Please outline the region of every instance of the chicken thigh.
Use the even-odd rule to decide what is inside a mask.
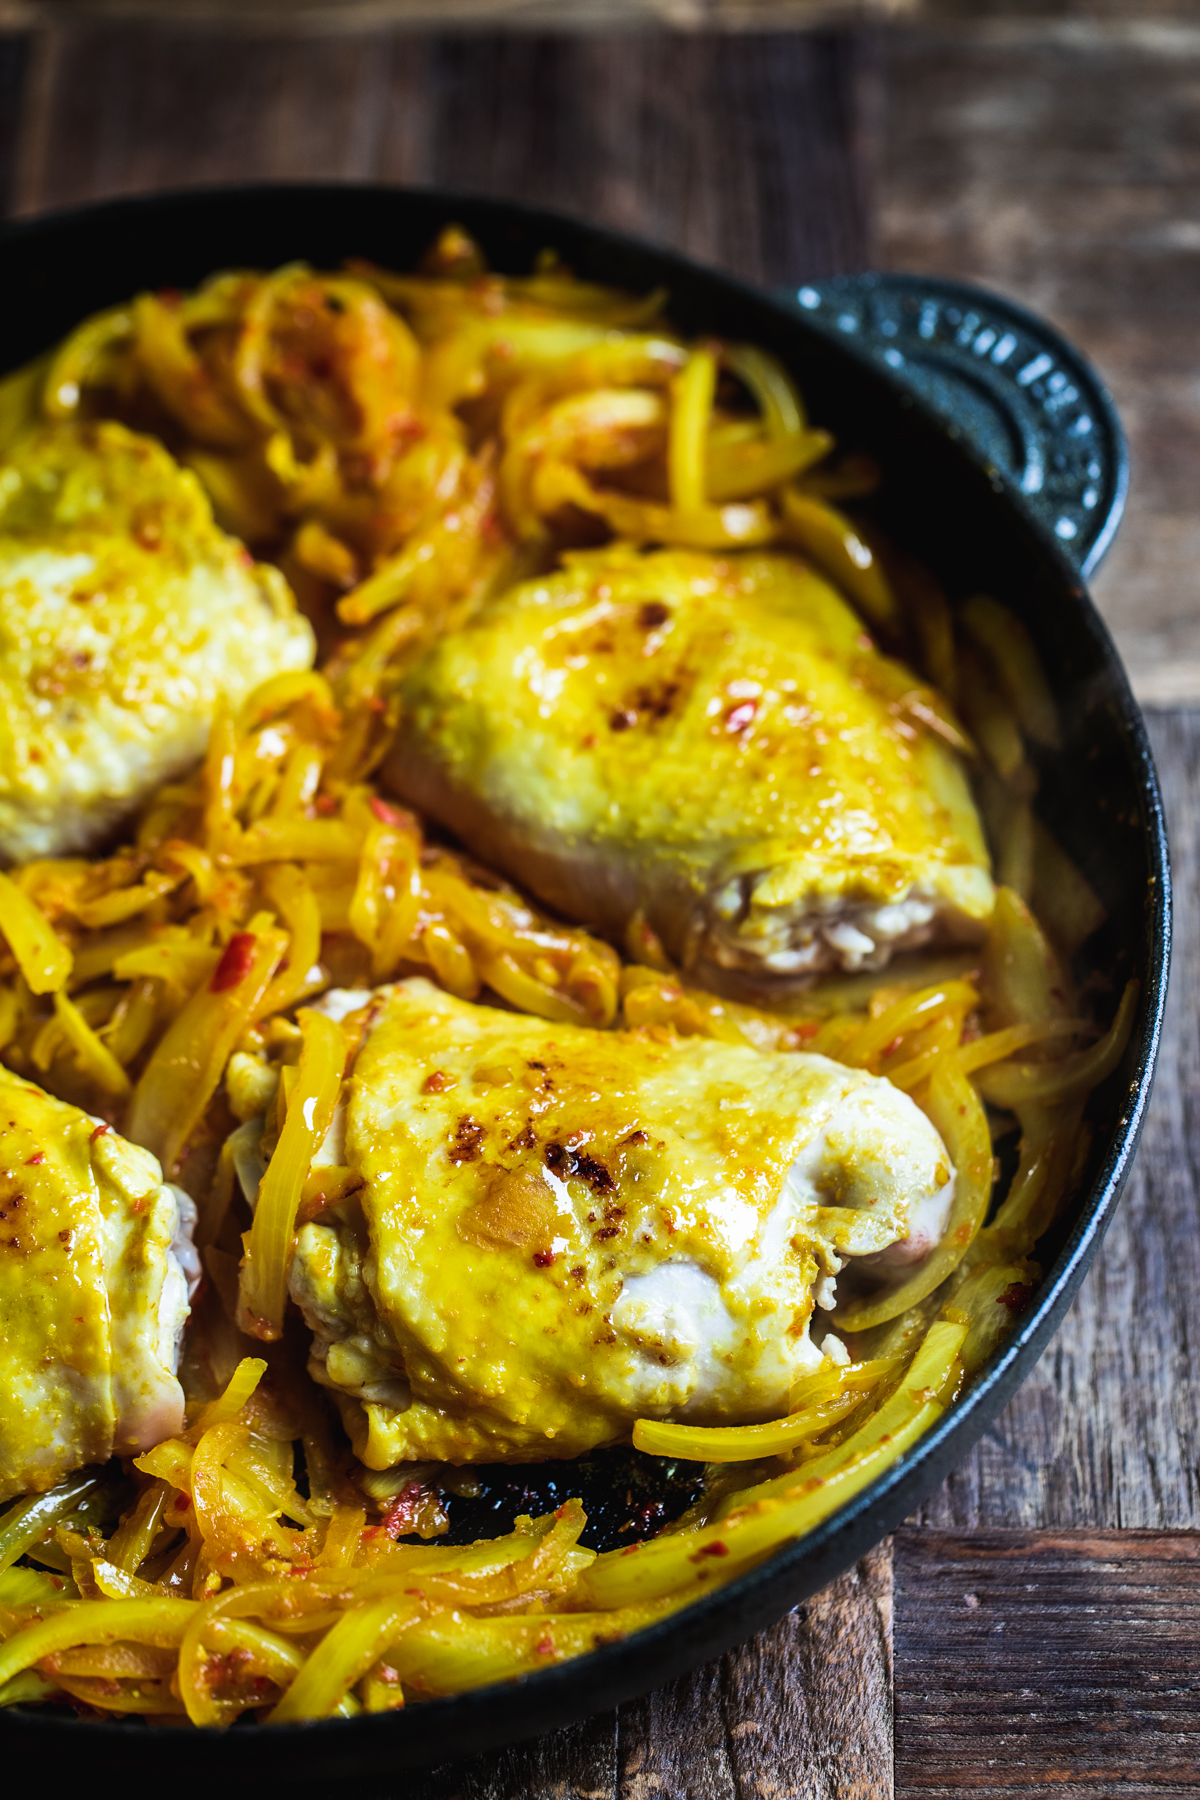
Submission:
[[[114,424],[48,427],[23,440],[0,467],[0,863],[85,850],[103,841],[162,781],[174,778],[202,755],[219,694],[237,707],[253,688],[277,672],[310,666],[315,642],[279,571],[256,564],[240,544],[216,527],[200,483],[158,444]]]
[[[175,1374],[181,1333],[200,1271],[190,1234],[196,1213],[188,1196],[162,1182],[161,1169],[150,1153],[127,1142],[93,1118],[0,1066],[0,1391],[6,1399],[0,1419],[0,1500],[47,1489],[78,1467],[145,1450],[183,1427],[184,1395]]]
[[[346,1101],[321,1153],[334,1203],[300,1228],[290,1287],[314,1335],[310,1371],[335,1393],[359,1458],[371,1469],[424,1457],[458,1463],[569,1457],[627,1436],[639,1416],[741,1424],[786,1413],[791,1386],[823,1359],[810,1331],[815,1307],[832,1309],[836,1276],[848,1257],[872,1256],[912,1241],[927,1250],[944,1231],[955,1182],[941,1138],[913,1102],[884,1080],[815,1055],[768,1053],[715,1041],[589,1030],[462,1002],[416,977],[373,995],[335,991],[319,1003],[327,1011],[368,1009]]]
[[[619,936],[640,913],[678,963],[727,988],[841,969],[879,969],[900,948],[978,937],[994,903],[988,856],[945,705],[904,666],[879,654],[848,606],[827,583],[794,557],[637,553],[621,547],[570,557],[565,571],[508,591],[469,626],[436,646],[405,679],[401,728],[385,770],[393,790],[449,827],[480,857],[502,867],[559,912]]]

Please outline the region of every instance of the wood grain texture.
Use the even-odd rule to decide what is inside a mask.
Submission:
[[[39,46],[39,102],[27,133],[16,205],[24,213],[116,194],[237,179],[320,176],[440,185],[545,203],[652,236],[759,280],[793,282],[859,266],[868,258],[866,204],[855,143],[864,57],[857,36],[832,32],[716,40],[659,33],[576,35],[482,33],[429,37],[398,32],[321,37],[237,36],[154,27],[89,25],[54,33]]]
[[[905,16],[919,11],[922,0],[0,0],[0,22],[26,28],[52,28],[77,20],[125,21],[132,19],[208,25],[238,31],[270,30],[291,34],[372,29],[398,24],[407,29],[443,29],[454,27],[590,31],[600,29],[666,26],[676,30],[800,29],[839,20]]]
[[[533,1743],[445,1767],[403,1786],[404,1800],[769,1800],[892,1800],[891,1637],[891,1545],[883,1545],[833,1585],[750,1643],[663,1690]]]
[[[932,1800],[965,1793],[987,1800],[1053,1792],[1064,1800],[1109,1800],[1110,1796],[1194,1797],[1200,1790],[1200,1534],[1105,1532],[988,1532],[966,1535],[903,1531],[896,1537],[896,1800]]]
[[[1196,17],[1196,0],[1139,0],[1135,7],[1126,0],[919,0],[917,20],[976,24],[1012,21],[1044,23],[1050,20],[1069,21],[1086,29],[1096,24],[1114,21],[1127,22],[1135,18],[1140,21],[1193,22]]]
[[[0,35],[0,217],[11,209],[23,118],[21,105],[29,59],[29,40],[23,34]]]
[[[958,275],[1004,290],[1051,317],[1093,357],[1114,393],[1131,440],[1133,479],[1126,523],[1095,588],[1142,699],[1157,705],[1200,700],[1200,604],[1194,574],[1200,554],[1200,387],[1196,382],[1196,298],[1200,261],[1200,120],[1195,98],[1200,77],[1200,33],[1192,4],[1189,27],[1152,20],[1136,8],[1106,25],[1059,22],[981,31],[895,32],[885,37],[879,187],[881,255],[889,266]]]

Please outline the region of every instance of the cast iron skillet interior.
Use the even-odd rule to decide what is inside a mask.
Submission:
[[[1123,1063],[1090,1101],[1094,1137],[1085,1180],[1070,1213],[1040,1257],[1047,1275],[1016,1332],[974,1388],[900,1460],[817,1529],[751,1572],[635,1636],[522,1680],[385,1714],[275,1729],[243,1725],[223,1734],[79,1720],[58,1709],[0,1711],[0,1745],[11,1758],[35,1756],[61,1780],[85,1777],[102,1765],[111,1777],[245,1785],[266,1777],[301,1784],[435,1764],[561,1725],[663,1683],[768,1625],[850,1565],[935,1489],[997,1415],[1039,1356],[1077,1291],[1119,1197],[1144,1119],[1165,996],[1170,930],[1169,865],[1160,796],[1142,724],[1108,634],[1063,547],[1023,503],[1015,485],[866,353],[818,328],[796,307],[660,249],[566,218],[495,200],[365,186],[279,185],[128,199],[8,227],[1,235],[0,366],[13,369],[56,342],[86,315],[146,288],[189,288],[223,267],[271,268],[297,258],[328,269],[355,255],[398,269],[412,268],[442,226],[455,220],[475,235],[494,269],[519,274],[548,245],[581,277],[640,291],[666,286],[671,320],[684,332],[752,341],[778,354],[796,377],[814,422],[831,428],[841,446],[872,451],[886,471],[876,511],[892,534],[936,571],[954,599],[985,588],[1018,612],[1034,638],[1062,711],[1063,748],[1041,758],[1040,816],[1103,898],[1110,919],[1083,952],[1084,966],[1112,980],[1111,1006],[1129,976],[1142,983],[1137,1020]]]

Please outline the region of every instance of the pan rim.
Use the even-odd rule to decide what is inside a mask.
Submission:
[[[291,1771],[298,1779],[322,1779],[343,1760],[357,1771],[424,1767],[541,1732],[651,1689],[743,1640],[828,1580],[834,1563],[843,1569],[898,1522],[895,1506],[932,1487],[943,1467],[955,1464],[1028,1372],[1073,1300],[1117,1204],[1143,1128],[1163,1026],[1171,943],[1171,875],[1162,800],[1145,729],[1119,657],[1076,565],[1003,471],[992,469],[922,398],[848,339],[836,347],[985,476],[1017,527],[1058,574],[1093,635],[1134,780],[1143,795],[1147,859],[1154,888],[1148,938],[1151,950],[1131,1057],[1136,1076],[1111,1132],[1108,1154],[1078,1206],[1077,1222],[1043,1279],[1029,1313],[976,1385],[897,1461],[814,1530],[786,1545],[757,1567],[626,1639],[522,1678],[422,1703],[397,1713],[310,1722],[283,1732],[247,1722],[231,1734],[188,1733],[192,1778],[241,1763],[246,1780],[298,1748],[312,1766]],[[787,327],[824,344],[829,339],[783,296],[647,240],[564,213],[481,194],[368,182],[287,180],[158,190],[65,208],[0,225],[0,247],[13,253],[20,244],[111,216],[261,202],[283,195],[375,199],[439,208],[445,217],[482,208],[552,234],[556,228],[633,250],[778,316]],[[126,1756],[180,1744],[176,1730],[134,1721],[95,1721],[0,1709],[0,1741],[32,1748],[69,1738],[75,1751],[121,1747]],[[428,1741],[443,1734],[454,1748],[433,1751]],[[960,1437],[966,1440],[948,1463],[945,1450]],[[804,1566],[819,1565],[807,1587]]]

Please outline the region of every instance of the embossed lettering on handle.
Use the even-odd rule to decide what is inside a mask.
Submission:
[[[1085,576],[1094,572],[1112,541],[1122,516],[1128,479],[1128,456],[1124,435],[1110,395],[1083,355],[1045,321],[1002,297],[964,283],[908,274],[869,273],[838,277],[786,292],[813,323],[857,347],[915,392],[967,440],[986,467],[1001,471],[1013,482],[1026,506],[1046,525]]]

